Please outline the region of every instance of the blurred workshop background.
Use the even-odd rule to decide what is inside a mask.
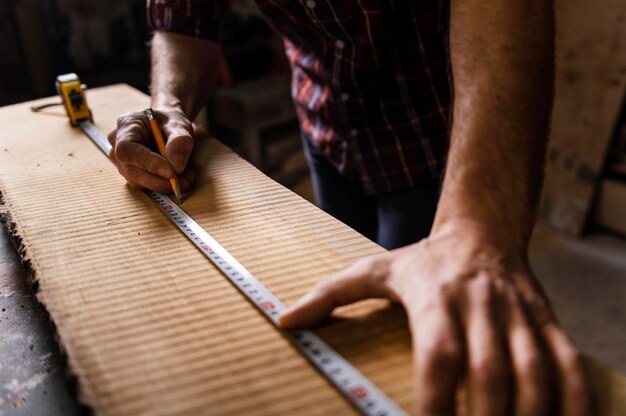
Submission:
[[[557,87],[545,187],[540,210],[540,222],[531,245],[531,262],[565,327],[583,351],[626,374],[626,112],[624,108],[624,88],[626,84],[626,18],[622,0],[602,0],[591,4],[583,0],[557,1],[558,30]],[[145,19],[145,0],[1,0],[0,5],[0,106],[54,95],[54,78],[59,74],[75,71],[90,88],[124,82],[148,94],[149,81],[148,28]],[[266,173],[305,198],[312,200],[310,181],[300,143],[298,126],[290,99],[290,72],[284,56],[282,42],[263,21],[251,0],[237,0],[225,26],[224,49],[231,76],[210,98],[203,120],[211,134],[226,143]],[[43,364],[41,359],[52,347],[52,333],[43,310],[34,300],[26,282],[0,281],[0,357],[23,348],[23,339],[30,339],[30,352],[14,360],[20,371],[34,371]],[[0,386],[0,411],[18,403],[20,395]],[[38,393],[60,396],[57,385],[48,380],[36,385]],[[45,360],[47,371],[60,377],[58,351]],[[39,332],[23,324],[15,309],[44,329]],[[73,397],[62,403],[67,414],[75,414]],[[16,369],[0,369],[0,380]],[[8,246],[3,230],[0,245]]]

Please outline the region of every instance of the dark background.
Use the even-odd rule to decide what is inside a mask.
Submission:
[[[146,21],[145,0],[1,0],[0,5],[0,106],[47,96],[55,95],[54,80],[56,75],[75,71],[84,83],[92,87],[124,82],[147,93],[149,86],[149,42],[151,35]],[[261,19],[251,1],[235,1],[234,12],[225,23],[225,32],[223,45],[234,85],[278,72],[287,72],[280,40]]]

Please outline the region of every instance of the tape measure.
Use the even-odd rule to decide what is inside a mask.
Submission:
[[[156,192],[145,190],[145,193],[155,204],[257,309],[261,312],[282,332],[286,335],[297,348],[362,414],[378,416],[405,415],[401,409],[352,365],[311,330],[300,330],[288,331],[281,327],[277,318],[285,308],[281,301],[242,265],[204,229],[167,196]],[[57,77],[57,89],[73,126],[79,126],[104,154],[108,156],[111,146],[106,137],[92,122],[92,114],[87,105],[84,93],[84,88],[75,73]]]
[[[59,75],[56,80],[55,85],[57,92],[61,98],[63,104],[72,126],[76,126],[78,122],[87,120],[92,121],[92,114],[88,107],[85,95],[85,85],[81,83],[79,77],[74,73],[68,73],[70,74]]]

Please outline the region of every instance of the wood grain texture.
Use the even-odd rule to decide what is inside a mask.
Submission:
[[[81,399],[100,415],[185,414],[351,414],[356,412],[205,258],[142,193],[129,190],[115,168],[81,132],[70,127],[60,107],[34,116],[27,103],[0,109],[0,188],[4,199],[3,216],[39,284],[38,296],[55,322],[61,342],[67,352],[72,372],[78,376]],[[366,255],[383,252],[381,248],[271,180],[215,140],[205,139],[195,161],[199,171],[198,186],[183,208],[286,304],[293,302],[319,280]],[[412,393],[411,344],[403,311],[385,301],[371,300],[341,310],[336,320],[319,329],[318,333],[402,407],[410,410]],[[125,85],[89,91],[88,98],[99,127],[106,132],[120,113],[146,108],[149,98]],[[600,366],[598,379],[606,386],[601,394],[611,394],[610,409],[626,409],[624,378]]]
[[[592,4],[583,0],[556,1],[557,32],[556,57],[556,91],[548,156],[546,181],[539,214],[552,227],[570,235],[580,235],[586,222],[594,190],[603,166],[610,140],[624,96],[626,81],[626,9],[622,0],[603,0]]]

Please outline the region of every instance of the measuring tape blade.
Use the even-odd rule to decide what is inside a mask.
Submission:
[[[91,121],[86,120],[78,122],[79,126],[83,131],[104,154],[108,156],[109,152],[112,147],[108,140],[107,136],[98,129]]]
[[[278,317],[285,307],[279,299],[257,279],[203,228],[167,196],[153,191],[145,190],[144,192],[156,205],[222,273],[254,306],[266,316],[329,381],[358,409],[365,415],[381,416],[402,415],[406,414],[397,405],[345,359],[311,330],[301,330],[287,331],[279,325]],[[105,136],[91,121],[81,121],[78,125],[107,156],[112,147]]]
[[[242,265],[205,230],[167,196],[151,191],[145,192],[167,216],[240,291],[276,326],[280,328],[278,317],[285,308],[281,301]],[[312,331],[308,330],[283,331],[301,352],[358,408],[365,414],[381,416],[402,414],[401,410],[382,392],[378,389],[355,368]]]

